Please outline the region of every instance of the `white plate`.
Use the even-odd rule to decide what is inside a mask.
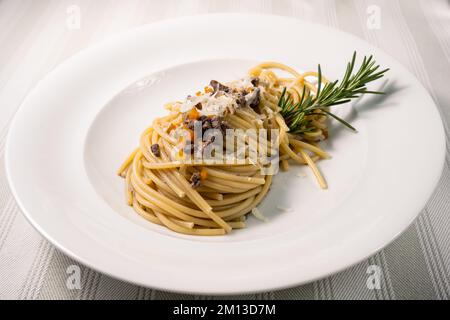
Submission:
[[[439,179],[444,159],[445,140],[440,117],[429,95],[414,77],[389,56],[359,39],[335,30],[302,21],[273,16],[233,14],[219,14],[183,18],[150,25],[119,35],[68,60],[43,80],[29,95],[18,112],[9,133],[6,152],[7,174],[15,197],[30,222],[49,240],[68,255],[97,270],[115,277],[145,286],[177,291],[216,294],[225,294],[275,289],[301,284],[341,270],[373,254],[391,241],[411,223],[425,204]],[[129,151],[137,145],[140,132],[158,115],[163,114],[162,103],[181,98],[213,79],[225,81],[244,75],[248,67],[257,61],[276,60],[301,69],[315,69],[319,61],[328,78],[339,78],[354,49],[361,55],[373,53],[381,66],[391,67],[389,93],[385,98],[365,98],[355,106],[345,105],[338,111],[359,129],[357,135],[341,128],[333,131],[326,149],[333,155],[333,159],[319,164],[329,184],[329,191],[320,190],[306,168],[298,167],[276,176],[273,186],[260,208],[271,218],[265,223],[249,218],[249,227],[226,236],[209,238],[182,236],[143,220],[124,204],[123,180],[115,176],[115,170]],[[276,206],[293,208],[282,213]]]

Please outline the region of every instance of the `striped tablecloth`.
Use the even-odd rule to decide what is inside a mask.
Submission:
[[[427,88],[439,108],[444,121],[448,141],[450,113],[450,2],[443,0],[363,0],[308,1],[280,0],[185,1],[103,0],[90,1],[79,0],[0,0],[0,281],[0,299],[178,299],[187,298],[204,299],[209,297],[183,295],[145,288],[118,281],[81,265],[61,253],[35,231],[20,212],[11,194],[5,177],[4,160],[5,139],[11,119],[29,90],[54,67],[80,50],[124,30],[172,17],[212,12],[256,12],[290,16],[313,21],[349,32],[381,48],[402,62]],[[448,299],[450,295],[450,153],[447,148],[447,157],[443,174],[436,191],[414,224],[395,241],[383,250],[365,261],[343,272],[313,283],[285,290],[224,298],[276,299]],[[71,277],[79,271],[80,285]],[[409,121],[406,113],[400,121]],[[427,117],[427,109],[422,116]]]

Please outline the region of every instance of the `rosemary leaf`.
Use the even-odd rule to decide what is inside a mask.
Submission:
[[[371,82],[380,79],[389,69],[378,71],[380,67],[373,58],[372,54],[369,58],[365,56],[358,70],[354,72],[356,61],[356,52],[354,52],[351,61],[347,63],[346,70],[341,81],[329,82],[323,85],[321,65],[318,65],[318,80],[317,91],[315,95],[308,94],[305,85],[299,102],[295,103],[285,87],[277,103],[281,110],[280,112],[289,128],[291,133],[298,134],[315,130],[308,116],[320,114],[325,114],[335,119],[349,128],[356,131],[356,129],[347,122],[330,112],[328,107],[346,103],[364,94],[384,94],[383,92],[367,90],[366,85]]]

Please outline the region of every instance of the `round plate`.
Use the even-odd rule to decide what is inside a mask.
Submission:
[[[9,134],[6,151],[7,174],[14,194],[22,210],[36,229],[66,254],[99,271],[140,285],[169,290],[210,294],[226,294],[276,289],[305,283],[341,270],[373,254],[398,236],[414,219],[425,204],[439,179],[444,159],[445,144],[442,123],[433,101],[421,85],[405,68],[381,51],[355,37],[326,27],[297,20],[273,16],[234,14],[216,14],[165,21],[124,33],[74,56],[45,78],[29,95],[16,115]],[[245,75],[249,66],[263,60],[274,60],[305,70],[315,70],[318,62],[329,79],[339,78],[355,49],[359,56],[373,54],[380,65],[391,68],[385,96],[364,98],[355,104],[335,109],[359,129],[356,134],[334,124],[329,141],[323,146],[334,158],[318,163],[329,184],[328,191],[319,188],[306,167],[291,166],[291,171],[277,175],[269,194],[259,208],[270,218],[267,223],[249,217],[248,228],[220,237],[193,237],[176,234],[145,221],[125,205],[122,180],[115,173],[122,160],[138,143],[139,134],[156,116],[164,114],[163,103],[183,98],[214,79],[226,81]]]

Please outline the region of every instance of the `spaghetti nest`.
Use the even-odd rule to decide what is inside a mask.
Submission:
[[[252,147],[259,132],[278,132],[259,139],[256,149],[273,159],[274,150],[278,151],[275,158],[282,170],[288,170],[290,162],[310,166],[321,188],[328,187],[315,162],[320,159],[329,157],[316,142],[328,138],[327,114],[320,111],[306,115],[303,121],[308,125],[308,129],[291,133],[281,111],[280,98],[287,95],[294,105],[306,98],[316,95],[320,83],[327,84],[327,80],[316,72],[301,73],[283,64],[272,62],[264,62],[251,69],[245,78],[223,84],[214,80],[200,92],[181,101],[166,104],[169,115],[154,120],[141,136],[139,146],[131,153],[118,170],[118,174],[125,179],[127,203],[140,215],[149,221],[183,234],[210,236],[227,234],[233,229],[244,228],[246,215],[251,212],[261,218],[257,207],[269,190],[273,175],[263,171],[270,164],[261,157],[251,158]],[[214,134],[206,138],[207,129],[224,134],[221,146],[212,149],[216,160],[221,157],[222,161],[208,161],[203,158],[194,158],[195,154],[211,150],[218,140]],[[231,161],[226,153],[221,152],[227,148],[241,151],[242,158],[238,161]],[[254,130],[256,136],[244,134],[232,139],[228,137],[228,130]],[[268,148],[262,152],[261,143]],[[242,142],[241,149],[238,145],[240,136]]]

